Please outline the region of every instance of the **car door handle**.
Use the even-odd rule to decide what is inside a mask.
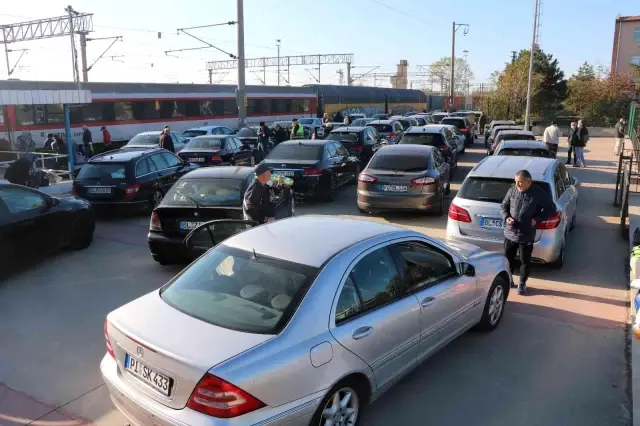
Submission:
[[[354,340],[357,340],[362,339],[372,334],[374,330],[373,327],[367,326],[363,327],[361,327],[355,330],[352,336]]]
[[[436,302],[436,298],[434,297],[429,296],[431,297],[427,297],[422,300],[421,305],[423,307],[427,307]]]

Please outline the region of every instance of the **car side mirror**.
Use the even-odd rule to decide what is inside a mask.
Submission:
[[[463,263],[462,266],[462,275],[464,276],[471,277],[475,277],[475,270],[474,266],[468,263]]]

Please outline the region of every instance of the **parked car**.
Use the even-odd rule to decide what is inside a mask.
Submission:
[[[366,115],[362,113],[351,113],[346,116],[350,119],[351,122],[357,119],[367,118],[366,117]]]
[[[378,114],[373,114],[372,117],[373,119],[378,120],[388,120],[389,118],[389,114],[384,113],[380,113]]]
[[[491,156],[484,159],[470,171],[450,206],[447,228],[447,237],[459,241],[474,244],[487,250],[503,251],[504,231],[504,224],[499,208],[507,192],[512,185],[516,172],[525,169],[532,175],[533,183],[551,196],[558,210],[545,221],[537,224],[537,228],[531,262],[547,264],[559,268],[563,266],[566,242],[570,231],[575,226],[577,201],[578,197],[577,180],[571,176],[562,162],[554,159],[530,157],[500,156]]]
[[[387,144],[386,140],[372,127],[345,126],[332,131],[326,139],[339,142],[346,148],[350,155],[357,156],[361,163],[361,167],[365,167],[373,155],[381,146]]]
[[[445,160],[449,165],[452,176],[457,168],[458,162],[458,152],[453,133],[448,129],[446,125],[430,125],[410,128],[403,136],[398,144],[407,144],[428,145],[439,149]]]
[[[388,120],[397,121],[402,125],[404,131],[407,131],[410,127],[414,126],[418,126],[420,125],[418,121],[414,119],[409,117],[399,116],[393,116]]]
[[[159,131],[149,131],[140,133],[133,137],[124,147],[129,148],[141,148],[146,149],[155,147],[159,147],[159,139],[161,132]],[[186,144],[188,140],[181,134],[177,132],[171,131],[170,134],[173,142],[175,153],[178,153]]]
[[[503,125],[499,126],[494,126],[491,131],[490,135],[486,143],[487,149],[487,155],[493,155],[494,142],[498,136],[502,131],[511,130],[523,130],[521,127],[513,125]]]
[[[455,125],[466,137],[466,145],[472,145],[474,141],[475,137],[475,125],[471,122],[465,117],[448,116],[443,118],[440,122],[440,124]]]
[[[184,240],[189,233],[204,223],[212,220],[227,219],[243,220],[242,204],[246,190],[255,178],[254,169],[250,167],[222,167],[196,169],[180,178],[171,188],[158,206],[152,211],[148,237],[148,244],[153,258],[161,264],[188,263],[194,259],[189,250],[185,247]],[[287,209],[286,217],[293,215],[293,199],[288,193],[285,201],[278,205],[278,209]],[[226,231],[222,223],[214,226],[212,232],[217,236]]]
[[[330,122],[323,124],[321,128],[319,128],[317,133],[318,137],[323,138],[325,138],[334,130],[345,126],[344,123],[333,122]]]
[[[464,154],[466,150],[466,137],[456,126],[443,124],[447,128],[452,132],[454,141],[459,155]]]
[[[21,267],[29,266],[39,257],[66,248],[77,250],[86,248],[91,244],[95,225],[94,211],[88,202],[74,196],[66,196],[54,197],[32,188],[6,183],[0,183],[0,257],[3,265],[0,269],[0,278]]]
[[[213,135],[231,135],[235,134],[235,131],[225,126],[199,126],[201,127],[192,128],[187,130],[183,132],[183,135],[187,141],[193,138],[198,136]]]
[[[505,129],[503,130],[499,130],[495,132],[495,136],[492,138],[490,151],[492,155],[499,143],[504,140],[512,140],[535,141],[536,139],[535,135],[533,132],[520,129]]]
[[[451,174],[450,167],[446,162],[439,149],[428,145],[417,145],[401,144],[382,147],[377,151],[358,179],[357,204],[360,212],[373,212],[389,210],[412,210],[428,212],[433,212],[439,215],[445,214],[444,196],[450,192],[451,180]]]
[[[191,139],[178,155],[185,161],[203,166],[255,166],[256,159],[251,146],[242,143],[240,139],[233,135],[214,135],[210,136],[198,136]]]
[[[534,157],[553,158],[546,144],[540,141],[522,140],[502,140],[497,146],[494,151],[494,156],[527,156]]]
[[[315,133],[318,128],[319,130],[322,126],[322,119],[320,118],[298,118],[299,124],[309,128],[311,133]]]
[[[485,137],[485,148],[488,148],[488,143],[489,137],[494,127],[501,126],[516,126],[516,125],[515,121],[511,120],[493,120],[486,126]]]
[[[417,122],[416,126],[423,126],[429,124],[427,120],[424,115],[414,115],[407,117],[414,120]]]
[[[435,112],[430,115],[432,122],[430,123],[435,124],[439,124],[442,120],[443,119],[449,115],[445,112]]]
[[[502,254],[485,252],[471,245],[447,243],[412,230],[381,223],[326,216],[301,216],[260,226],[238,233],[214,247],[159,290],[155,290],[109,313],[103,325],[107,351],[99,368],[115,406],[133,423],[142,419],[161,419],[162,424],[199,425],[230,424],[253,425],[272,423],[292,425],[355,425],[362,416],[365,406],[449,342],[473,327],[490,332],[500,325],[510,288],[509,265]],[[331,243],[318,243],[324,235]]]
[[[269,154],[264,161],[273,171],[283,176],[292,178],[294,182],[293,189],[296,195],[317,197],[325,201],[331,201],[335,200],[338,188],[351,182],[355,182],[360,172],[360,160],[348,152],[340,142],[329,140],[292,140],[278,144]]]
[[[356,127],[360,126],[364,127],[365,126],[370,122],[374,120],[374,118],[361,118],[353,121],[350,126]]]
[[[375,128],[378,133],[380,133],[389,144],[396,144],[401,138],[405,130],[401,123],[395,120],[374,120],[367,124],[366,126]]]
[[[145,149],[123,149],[109,151],[92,157],[81,169],[73,184],[73,193],[91,202],[92,206],[97,208],[106,207],[121,207],[149,211],[156,207],[169,189],[180,177],[198,166],[185,161],[169,151],[159,148]]]

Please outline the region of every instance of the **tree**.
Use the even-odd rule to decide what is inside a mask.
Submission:
[[[567,81],[565,78],[564,72],[560,69],[558,60],[553,58],[553,55],[544,53],[539,46],[535,46],[534,51],[534,73],[541,75],[541,84],[540,89],[532,99],[532,115],[536,115],[541,117],[554,118],[557,113],[562,107],[562,102],[566,99],[567,93]],[[530,56],[530,50],[521,50],[518,55],[517,60],[525,60],[528,64]]]
[[[442,92],[449,93],[451,74],[451,57],[444,57],[429,66],[431,75],[435,82],[439,84]],[[464,92],[466,93],[469,81],[473,80],[474,75],[467,61],[463,58],[456,58],[454,71],[455,75],[455,86],[454,88],[456,92]]]
[[[583,81],[587,80],[592,80],[596,78],[596,72],[594,67],[587,62],[584,62],[580,67],[572,78]]]

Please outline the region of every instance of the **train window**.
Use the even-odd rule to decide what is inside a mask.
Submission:
[[[53,105],[45,105],[46,112],[47,122],[49,124],[64,124],[64,112],[62,104],[55,104]]]
[[[248,99],[247,102],[247,114],[258,114],[261,112],[260,109],[262,101],[258,99]]]
[[[45,105],[36,105],[34,106],[35,112],[35,123],[38,124],[45,124],[46,120]]]
[[[234,116],[238,114],[238,110],[235,99],[225,99],[223,102],[224,109],[223,110],[223,115],[228,116]]]
[[[114,117],[116,121],[124,121],[133,120],[133,106],[132,102],[115,102],[114,105],[115,113],[115,117]]]
[[[305,112],[304,107],[304,100],[300,99],[293,99],[292,102],[292,112],[295,113],[301,113]]]
[[[303,100],[303,111],[306,112],[310,112],[310,101],[308,100]]]
[[[140,102],[133,102],[132,104],[133,118],[137,120],[151,119],[162,118],[160,113],[161,109],[159,108],[161,103],[152,101],[142,101]]]
[[[277,113],[290,113],[292,110],[292,100],[290,99],[273,99],[272,102],[272,112]]]
[[[173,106],[172,111],[172,117],[183,117],[187,116],[187,101],[172,101]]]
[[[203,117],[206,117],[214,115],[213,108],[213,101],[209,100],[200,100],[202,101],[197,101],[199,106],[199,115]]]
[[[4,112],[2,107],[0,107],[0,125],[4,124]]]
[[[89,103],[91,104],[86,104],[82,106],[82,120],[89,122],[95,122],[104,121],[103,107],[104,103]]]
[[[34,107],[31,105],[20,105],[16,107],[16,121],[18,125],[31,125],[35,124]]]
[[[198,117],[200,116],[200,112],[199,103],[198,101],[185,101],[185,111],[187,116],[190,117]]]

